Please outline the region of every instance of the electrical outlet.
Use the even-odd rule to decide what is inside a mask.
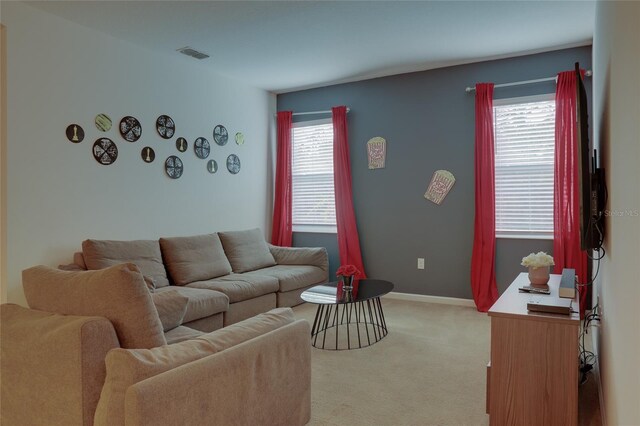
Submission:
[[[425,259],[423,258],[418,258],[417,261],[417,268],[422,270],[425,269]]]

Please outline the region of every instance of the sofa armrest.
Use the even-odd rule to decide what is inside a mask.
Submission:
[[[0,362],[2,374],[0,389],[2,404],[0,424],[41,424],[92,425],[95,410],[105,378],[106,371],[104,362],[106,354],[110,349],[120,347],[111,321],[101,317],[67,316],[29,309],[14,304],[5,304],[0,307],[2,324],[2,338]]]
[[[328,272],[329,265],[327,249],[323,247],[314,248],[308,247],[282,247],[269,244],[269,248],[277,264],[286,265],[309,265],[316,266]]]
[[[224,424],[245,425],[268,424],[277,425],[305,425],[310,419],[311,364],[310,329],[308,321],[299,320],[292,323],[217,353],[138,382],[127,389],[125,399],[125,426],[150,425],[220,425]]]

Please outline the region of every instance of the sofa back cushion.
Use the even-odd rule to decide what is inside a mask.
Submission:
[[[163,331],[167,332],[181,325],[186,314],[189,298],[180,294],[177,290],[168,290],[167,291],[157,292],[153,292],[151,295],[153,302],[157,310],[159,318],[163,327]]]
[[[275,265],[276,263],[260,230],[256,229],[242,231],[220,232],[219,234],[225,252],[234,272],[241,273]]]
[[[22,276],[24,290],[27,302],[31,308],[64,315],[97,316],[105,317],[112,322],[122,348],[151,348],[166,344],[161,323],[157,312],[143,278],[137,266],[133,264],[121,264],[103,270],[77,272],[60,270],[44,266],[36,266],[23,271]]]
[[[160,238],[160,246],[166,267],[174,284],[182,286],[192,282],[206,280],[229,274],[233,271],[224,251],[218,234],[213,234],[183,237]]]
[[[289,308],[279,308],[246,320],[187,341],[147,350],[135,350],[115,349],[109,352],[106,358],[107,376],[96,411],[95,426],[110,425],[125,425],[125,393],[130,386],[141,381],[185,364],[201,359],[262,335],[294,322],[293,311]],[[215,387],[215,382],[210,384]]]
[[[169,284],[162,258],[159,242],[155,240],[134,240],[130,241],[96,240],[89,239],[82,242],[83,256],[87,269],[92,270],[103,269],[115,265],[123,263],[132,263],[138,266],[143,275],[153,281],[153,286],[158,288],[168,286]]]

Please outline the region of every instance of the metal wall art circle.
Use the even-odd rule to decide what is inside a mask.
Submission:
[[[183,164],[179,157],[175,156],[169,156],[165,162],[165,170],[168,176],[173,179],[177,179],[181,177],[183,173]]]
[[[213,174],[217,172],[218,168],[217,162],[216,161],[212,159],[207,162],[207,170],[211,173]]]
[[[210,143],[205,137],[200,137],[195,140],[194,145],[194,150],[197,157],[201,159],[204,159],[208,157],[210,153]]]
[[[94,122],[98,130],[103,131],[101,132],[106,132],[111,129],[112,125],[112,121],[111,121],[110,117],[105,114],[98,114],[95,118]]]
[[[141,156],[142,160],[146,163],[150,163],[154,161],[155,157],[155,152],[152,148],[147,146],[143,148],[141,152]]]
[[[140,122],[134,117],[130,116],[126,116],[121,119],[119,127],[120,133],[125,140],[129,142],[136,142],[141,136],[142,128]]]
[[[113,141],[108,138],[98,138],[93,145],[93,155],[97,162],[104,165],[109,165],[115,162],[118,156],[118,151],[117,147]]]
[[[183,137],[178,137],[176,141],[176,149],[180,152],[184,152],[186,151],[188,147],[188,143],[186,139]]]
[[[156,124],[156,128],[158,133],[162,138],[167,139],[172,138],[175,132],[175,123],[172,118],[167,115],[160,115],[157,119]]]
[[[226,160],[228,170],[231,174],[235,174],[239,173],[241,166],[241,164],[238,156],[234,154],[232,154],[227,157],[227,162]]]
[[[214,140],[218,145],[223,146],[228,142],[228,132],[226,128],[222,125],[218,125],[214,127],[213,136]]]
[[[244,136],[242,132],[237,132],[235,135],[235,140],[237,145],[243,145],[245,141],[244,140]]]
[[[84,131],[82,127],[76,124],[70,124],[66,129],[66,135],[69,141],[73,142],[74,143],[80,143],[84,138]]]

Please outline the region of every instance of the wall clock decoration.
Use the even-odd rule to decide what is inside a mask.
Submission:
[[[217,172],[218,166],[216,161],[212,159],[207,162],[207,170],[211,173],[213,174]]]
[[[222,125],[218,125],[214,127],[213,136],[214,140],[218,145],[223,146],[228,142],[228,132],[226,128]]]
[[[381,137],[374,137],[367,142],[368,164],[368,169],[376,169],[385,167],[386,154],[386,140]]]
[[[82,127],[76,124],[70,124],[66,129],[66,135],[69,141],[73,142],[74,143],[80,143],[84,138],[84,131]]]
[[[437,170],[433,175],[432,179],[424,196],[427,199],[438,205],[440,205],[454,184],[456,179],[451,172],[444,170]]]
[[[157,119],[156,124],[156,128],[158,133],[162,138],[167,139],[172,138],[175,132],[175,124],[172,118],[167,115],[160,115]]]
[[[126,116],[120,120],[119,128],[121,136],[128,142],[135,142],[139,139],[141,135],[142,129],[140,122],[135,118],[131,116]]]
[[[98,114],[95,118],[94,122],[95,122],[96,127],[102,132],[106,132],[111,129],[112,125],[112,121],[111,121],[110,117],[105,114]]]
[[[186,139],[183,137],[179,137],[176,141],[176,146],[177,150],[181,152],[185,152],[186,151],[188,147],[188,143]]]
[[[155,157],[155,152],[152,148],[147,146],[143,148],[141,152],[141,156],[142,160],[146,163],[150,163],[154,161]]]
[[[242,132],[237,132],[235,135],[235,140],[237,145],[243,145],[244,143],[244,136]]]
[[[194,145],[194,150],[197,157],[201,159],[204,159],[208,157],[210,153],[210,143],[206,138],[200,137],[195,140]]]
[[[228,171],[232,174],[236,174],[239,173],[241,166],[240,161],[237,155],[233,154],[232,154],[227,157],[227,167]]]
[[[175,156],[169,156],[165,162],[165,170],[168,176],[173,179],[177,179],[181,177],[183,173],[183,164],[179,157]]]
[[[111,139],[107,138],[100,138],[95,141],[93,148],[93,155],[96,160],[101,164],[105,165],[109,165],[115,162],[118,156],[118,150],[116,145]]]

